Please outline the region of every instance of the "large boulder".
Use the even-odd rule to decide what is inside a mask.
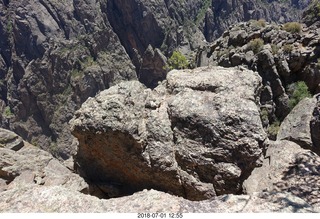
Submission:
[[[249,194],[266,191],[271,192],[285,192],[290,193],[301,198],[314,207],[320,207],[319,198],[320,200],[320,157],[309,150],[303,149],[298,145],[296,143],[284,140],[284,141],[271,142],[266,152],[266,155],[262,166],[254,169],[251,175],[244,183],[244,190]]]
[[[79,173],[93,184],[105,184],[117,187],[120,195],[128,194],[145,189],[156,189],[172,193],[193,200],[200,200],[223,194],[241,192],[241,185],[243,181],[258,164],[258,160],[262,153],[266,136],[262,126],[257,105],[261,82],[261,78],[252,71],[236,68],[225,69],[220,67],[209,68],[205,67],[192,70],[174,70],[169,73],[166,81],[152,91],[137,81],[125,82],[112,87],[87,100],[71,121],[72,132],[79,140],[78,150],[75,160]]]
[[[314,96],[313,98],[306,98],[299,102],[298,104],[284,120],[281,125],[278,133],[277,140],[289,140],[294,142],[300,145],[305,148],[310,149],[314,151],[319,154],[320,154],[320,119],[320,100],[318,96]]]

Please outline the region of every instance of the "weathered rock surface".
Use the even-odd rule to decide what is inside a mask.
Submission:
[[[319,130],[319,116],[320,100],[318,101],[316,95],[312,98],[306,98],[299,102],[298,104],[290,113],[284,120],[281,125],[279,131],[277,138],[279,140],[289,140],[295,142],[305,148],[310,149],[314,151],[320,155],[320,149],[319,138],[320,134]]]
[[[78,175],[69,170],[50,154],[25,142],[21,142],[22,146],[16,147],[11,149],[9,148],[4,148],[0,147],[0,191],[4,191],[31,184],[32,185],[54,186],[58,185],[65,188],[76,191],[81,191],[86,192],[88,188],[87,183]],[[4,132],[2,129],[0,133]]]
[[[15,134],[15,133],[5,129],[0,128],[0,148],[7,148],[16,151],[22,148],[24,144],[23,141],[23,139],[19,136]]]
[[[250,195],[224,195],[206,201],[194,202],[162,192],[151,190],[149,191],[145,190],[126,197],[106,200],[84,194],[79,192],[87,189],[87,184],[77,175],[71,172],[48,153],[25,142],[24,145],[19,151],[14,151],[7,148],[0,148],[0,212],[30,213],[31,212],[55,213],[62,212],[84,213],[97,212],[104,213],[111,212],[115,213],[160,212],[197,213],[260,212],[320,212],[316,205],[313,206],[303,200],[289,193],[281,192],[272,192],[254,193]]]
[[[320,23],[320,3],[317,1],[312,1],[310,7],[308,7],[308,9],[303,12],[303,22],[307,24],[308,25],[315,25],[319,27]]]
[[[166,68],[165,67],[167,64],[167,58],[163,55],[159,49],[153,49],[151,45],[150,44],[143,55],[142,60],[142,62],[139,71],[138,77],[140,82],[141,82],[151,88],[155,88],[158,84],[158,82],[165,80],[167,72]]]
[[[309,90],[313,95],[320,91],[320,83],[318,58],[320,54],[319,46],[320,38],[320,30],[316,25],[308,26],[304,24],[295,23],[290,25],[296,27],[296,30],[291,30],[283,25],[270,24],[262,20],[252,20],[248,22],[236,24],[230,27],[230,29],[224,32],[222,36],[212,44],[211,50],[205,49],[206,53],[198,57],[197,64],[201,66],[206,65],[217,65],[227,67],[240,65],[258,72],[262,78],[263,86],[263,92],[261,92],[260,100],[263,124],[266,130],[270,130],[275,126],[277,122],[282,121],[289,113],[291,109],[290,98],[292,98],[297,81],[301,81],[305,82]],[[270,132],[268,137],[275,140],[275,130]]]
[[[39,212],[46,213],[135,213],[154,213],[158,212],[183,213],[258,213],[284,212],[291,213],[308,213],[319,212],[320,209],[316,209],[298,197],[285,193],[264,193],[249,195],[226,195],[209,200],[198,202],[194,202],[165,193],[153,190],[148,191],[146,190],[133,194],[135,195],[114,199],[106,200],[83,194],[57,186],[49,187],[31,186],[31,185],[10,190],[0,193],[0,212],[23,213]]]
[[[282,23],[293,21],[298,21],[301,19],[303,10],[307,8],[311,1],[305,0],[288,1],[270,0],[264,0],[260,1],[250,0],[212,0],[212,6],[207,10],[205,19],[204,30],[205,35],[208,41],[213,41],[211,40],[216,39],[231,25],[243,21],[255,20],[264,19],[269,22]]]
[[[94,98],[89,98],[76,113],[71,122],[72,132],[79,140],[78,152],[75,160],[81,175],[93,183],[101,183],[117,185],[121,194],[126,194],[145,189],[157,189],[175,194],[193,200],[207,199],[216,195],[241,192],[241,183],[255,167],[264,147],[263,143],[266,138],[261,122],[257,105],[261,80],[259,76],[252,71],[235,68],[226,69],[218,67],[212,68],[205,67],[192,70],[171,71],[167,77],[167,81],[152,91],[136,81],[122,83],[100,93]]]
[[[271,142],[266,152],[266,155],[262,166],[254,169],[251,175],[244,183],[245,191],[249,194],[266,191],[271,192],[287,192],[299,197],[315,207],[320,208],[320,157],[309,150],[303,149],[300,146],[293,142],[287,141],[278,141],[276,142]]]

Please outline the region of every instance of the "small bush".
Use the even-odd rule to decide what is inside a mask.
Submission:
[[[285,24],[284,23],[283,29],[288,32],[293,33],[300,33],[302,28],[300,23],[294,22],[290,22]]]
[[[272,140],[276,140],[276,138],[280,128],[280,122],[277,120],[271,124],[268,128],[267,131],[268,137]]]
[[[286,53],[291,53],[293,49],[293,45],[291,44],[285,44],[283,47],[283,51]]]
[[[317,61],[316,65],[319,70],[320,68],[320,58],[318,58]]]
[[[254,39],[249,42],[249,48],[256,54],[262,50],[264,43],[264,41],[260,38],[256,38],[258,39]]]
[[[6,118],[10,118],[13,117],[14,114],[12,112],[9,106],[7,106],[7,108],[6,106],[3,114]]]
[[[265,109],[262,109],[260,113],[261,119],[263,121],[269,120],[268,119],[269,116],[267,115],[269,114],[267,109],[263,108]]]
[[[271,44],[272,55],[273,54],[274,55],[278,54],[279,48],[277,45],[273,44]]]
[[[189,64],[189,63],[186,58],[182,53],[178,51],[174,51],[171,57],[169,58],[168,63],[168,67],[170,70],[175,69],[184,69],[188,68]]]
[[[254,20],[252,21],[252,25],[255,27],[265,27],[266,25],[266,21],[264,19],[260,19],[258,20]]]
[[[289,86],[292,88],[289,88],[289,96],[290,96],[289,101],[289,106],[291,110],[303,99],[307,97],[311,97],[312,96],[308,89],[308,88],[305,82],[301,81],[300,81],[298,82],[297,82],[292,85]],[[293,94],[290,95],[290,93],[291,93]]]
[[[11,20],[9,20],[6,27],[7,33],[11,34],[13,30],[13,24]]]

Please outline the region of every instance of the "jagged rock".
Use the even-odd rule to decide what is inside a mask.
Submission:
[[[319,27],[320,15],[319,17],[320,10],[320,6],[318,1],[312,1],[310,7],[308,7],[308,9],[303,12],[303,22],[310,26],[313,25],[318,25]]]
[[[225,30],[229,28],[230,24],[234,24],[243,21],[255,20],[264,19],[269,22],[273,21],[276,23],[283,23],[291,21],[298,21],[302,16],[303,9],[307,8],[309,4],[309,1],[281,1],[281,2],[273,0],[267,2],[263,1],[247,0],[248,1],[236,0],[214,0],[211,7],[207,10],[205,22],[203,29],[207,40],[211,41],[221,36]],[[250,34],[249,32],[246,33]]]
[[[317,100],[317,95],[312,98],[306,98],[300,101],[296,107],[289,114],[282,123],[276,140],[287,140],[292,141],[302,146],[302,147],[310,149],[314,151],[319,154],[320,153],[319,134],[319,127],[318,116],[317,112],[318,112],[319,103]]]
[[[110,22],[136,67],[137,73],[140,82],[144,83],[148,87],[153,88],[157,86],[159,80],[164,80],[168,68],[164,68],[166,63],[164,55],[170,57],[175,50],[179,50],[183,54],[191,61],[194,59],[193,54],[196,49],[207,44],[204,35],[198,27],[200,20],[203,20],[206,9],[209,7],[208,3],[198,0],[170,1],[160,0],[143,0],[121,1],[111,0],[107,2],[107,10],[108,18]],[[151,50],[155,50],[153,53]]]
[[[142,60],[143,60],[140,68],[138,77],[140,82],[144,84],[148,87],[153,88],[157,86],[159,81],[163,81],[166,77],[167,69],[166,71],[167,58],[163,55],[159,49],[153,49],[151,45],[149,45],[143,56]]]
[[[12,132],[8,130],[0,128],[0,148],[7,148],[12,150],[17,151],[23,147],[24,143],[23,144],[23,139],[19,136]]]
[[[0,177],[1,181],[6,183],[0,183],[1,187],[0,190],[7,190],[17,188],[30,184],[34,184],[46,186],[53,186],[58,185],[65,188],[76,191],[81,191],[86,192],[88,185],[80,176],[72,172],[64,166],[50,154],[25,142],[24,146],[18,150],[15,151],[7,148],[0,148]]]
[[[314,94],[320,91],[320,80],[318,64],[318,59],[320,52],[318,48],[320,36],[319,28],[313,25],[308,27],[303,24],[294,24],[301,27],[302,31],[294,34],[289,31],[282,25],[269,24],[263,21],[256,21],[252,20],[234,25],[212,44],[211,49],[206,55],[212,59],[213,64],[227,67],[240,65],[252,70],[257,71],[262,78],[264,88],[260,98],[261,106],[270,105],[273,107],[268,116],[271,123],[277,120],[281,121],[290,113],[289,100],[291,94],[288,88],[292,84],[298,81],[304,81],[307,85],[310,92]],[[204,57],[204,62],[201,60],[195,60],[199,64],[211,62]],[[201,59],[204,55],[196,58]]]
[[[320,207],[319,199],[320,197],[320,157],[309,150],[303,149],[298,145],[289,141],[279,141],[275,142],[270,142],[265,157],[262,167],[255,168],[251,175],[244,183],[245,190],[248,194],[252,194],[256,192],[268,191],[271,192],[287,192],[299,197],[315,207]]]
[[[117,184],[121,192],[125,194],[148,188],[160,189],[193,200],[207,199],[216,195],[239,192],[241,188],[241,183],[256,165],[264,147],[263,143],[266,137],[262,127],[258,109],[256,103],[261,83],[259,76],[251,71],[240,69],[208,68],[204,67],[192,70],[171,71],[167,77],[167,81],[152,91],[136,81],[122,83],[102,92],[94,98],[90,98],[75,115],[71,122],[72,132],[79,140],[79,148],[75,160],[81,175],[95,183],[103,182]]]
[[[313,207],[301,199],[288,193],[262,193],[250,195],[226,195],[206,201],[194,202],[165,193],[153,190],[145,190],[130,196],[106,200],[83,194],[57,186],[49,187],[42,187],[33,185],[31,186],[25,186],[0,193],[0,212],[21,213],[143,213],[148,213],[155,214],[157,211],[163,218],[165,213],[167,218],[169,213],[174,213],[258,213],[284,212],[291,213],[314,213],[320,210]]]

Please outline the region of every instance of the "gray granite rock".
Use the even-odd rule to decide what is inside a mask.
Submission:
[[[270,192],[283,192],[290,193],[301,198],[311,205],[318,208],[320,207],[320,161],[320,157],[316,154],[308,150],[302,148],[294,142],[286,141],[277,141],[275,142],[271,142],[266,152],[266,155],[262,166],[254,169],[249,178],[244,183],[244,191],[250,194],[257,192],[269,191]]]
[[[289,140],[295,142],[305,148],[310,149],[320,154],[319,133],[319,104],[316,96],[312,98],[306,98],[300,101],[285,119],[281,124],[277,138],[277,140]]]
[[[274,212],[281,213],[309,213],[320,212],[298,197],[285,193],[256,193],[252,195],[225,195],[206,201],[194,202],[165,193],[153,190],[145,190],[129,196],[113,199],[103,200],[58,186],[48,187],[44,187],[33,185],[29,185],[0,193],[0,212],[21,213],[165,213],[167,218],[169,213],[264,213],[270,213]]]
[[[167,81],[160,85],[152,91],[136,81],[122,83],[102,92],[94,98],[90,98],[75,115],[71,122],[72,132],[79,140],[79,148],[75,161],[78,166],[78,171],[93,183],[117,184],[123,194],[151,188],[157,189],[175,194],[193,200],[200,200],[227,193],[235,193],[240,191],[242,182],[258,163],[264,147],[263,143],[266,138],[266,134],[263,130],[257,105],[261,82],[260,77],[252,71],[236,68],[225,69],[219,67],[209,68],[205,67],[192,70],[171,71],[167,77]]]
[[[5,148],[0,148],[0,179],[6,183],[0,183],[0,190],[7,190],[20,187],[29,184],[33,185],[34,184],[45,186],[54,186],[58,185],[71,190],[87,192],[88,187],[87,183],[78,175],[69,170],[50,154],[25,142],[25,146],[19,150],[15,151]]]

